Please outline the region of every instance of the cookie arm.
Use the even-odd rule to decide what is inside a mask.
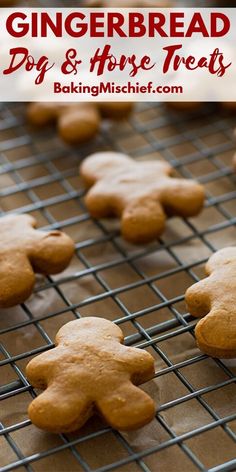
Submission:
[[[185,295],[185,300],[189,311],[192,316],[197,317],[202,317],[206,315],[210,312],[211,308],[211,297],[210,293],[211,291],[209,281],[209,277],[195,284],[190,287],[187,291]]]
[[[123,170],[134,163],[131,158],[124,154],[119,153],[115,152],[99,152],[101,153],[96,153],[89,156],[84,160],[80,167],[80,174],[85,183],[87,187],[90,187],[100,180],[108,177],[108,179],[104,185],[105,189],[110,186],[110,182],[109,175],[114,175],[118,170]]]
[[[141,349],[130,347],[125,346],[121,345],[117,358],[117,361],[119,361],[123,364],[130,374],[132,382],[136,385],[144,383],[153,378],[155,374],[154,363],[154,359],[149,352]]]
[[[153,400],[143,391],[128,381],[120,384],[117,387],[108,392],[101,398],[96,401],[96,406],[108,423],[114,428],[118,430],[134,430],[143,426],[152,420],[155,414],[155,406]]]
[[[40,388],[46,388],[48,380],[50,376],[51,369],[54,364],[60,362],[60,357],[59,348],[55,348],[45,352],[35,357],[27,364],[26,369],[26,376],[33,387]]]
[[[195,332],[197,343],[201,351],[213,357],[222,358],[235,358],[236,354],[236,335],[233,310],[226,306],[226,309],[217,308],[219,309],[212,309],[210,314],[201,319],[196,325]]]
[[[164,229],[166,216],[160,203],[147,197],[147,198],[140,200],[136,200],[126,207],[122,214],[121,231],[125,239],[135,244],[147,243],[157,238],[161,234]]]

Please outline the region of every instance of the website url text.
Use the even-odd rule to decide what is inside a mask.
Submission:
[[[133,84],[129,82],[123,85],[118,85],[113,82],[101,82],[97,85],[86,85],[81,82],[77,84],[75,82],[71,82],[66,85],[59,82],[54,82],[54,94],[72,94],[87,95],[93,97],[97,97],[101,95],[121,95],[152,94],[178,95],[184,93],[183,87],[178,85],[156,85],[152,82],[150,82],[145,85],[139,83]]]

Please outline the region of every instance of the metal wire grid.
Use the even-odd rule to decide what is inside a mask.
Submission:
[[[194,221],[185,221],[185,225],[189,228],[191,234],[168,242],[163,239],[153,245],[139,249],[134,252],[123,244],[117,231],[109,232],[104,221],[91,221],[95,231],[99,229],[101,236],[76,243],[77,258],[84,265],[85,269],[67,277],[61,277],[56,280],[48,277],[45,285],[38,287],[35,291],[55,290],[65,305],[63,309],[35,318],[34,313],[26,303],[23,307],[27,320],[9,326],[0,331],[1,336],[34,325],[41,337],[43,345],[32,350],[25,347],[25,352],[13,356],[4,346],[4,341],[1,347],[2,358],[0,366],[11,366],[17,379],[1,387],[1,401],[14,396],[16,400],[24,392],[28,392],[33,398],[36,394],[29,384],[18,362],[53,347],[53,343],[46,331],[42,326],[42,322],[69,312],[79,317],[82,308],[90,306],[101,300],[112,299],[123,315],[115,321],[121,326],[129,321],[133,325],[135,333],[126,337],[126,344],[151,349],[163,360],[165,367],[156,373],[156,377],[173,373],[188,390],[187,394],[159,407],[156,416],[156,421],[160,423],[169,436],[167,440],[137,454],[124,437],[120,433],[104,427],[83,437],[69,438],[65,435],[61,435],[61,444],[44,452],[25,456],[10,434],[20,429],[24,435],[24,429],[30,424],[28,420],[6,427],[2,423],[0,433],[15,453],[16,461],[2,467],[0,471],[5,472],[24,466],[26,470],[33,471],[35,462],[48,456],[69,449],[83,471],[91,471],[90,467],[75,447],[83,442],[109,433],[113,435],[127,451],[127,457],[110,464],[99,467],[95,472],[104,472],[127,466],[135,463],[138,468],[146,472],[150,470],[145,461],[146,457],[163,450],[178,445],[197,469],[203,471],[206,467],[185,442],[189,439],[220,426],[233,442],[236,438],[235,433],[231,427],[231,422],[236,419],[236,413],[222,418],[202,396],[207,393],[219,389],[236,382],[235,375],[228,365],[220,360],[213,360],[224,372],[227,378],[223,381],[197,390],[181,372],[181,368],[201,362],[207,357],[201,353],[175,365],[160,346],[163,341],[187,332],[193,334],[195,322],[188,314],[184,314],[175,307],[183,300],[183,293],[169,300],[157,286],[157,282],[186,271],[194,282],[198,280],[195,269],[208,259],[199,255],[199,259],[192,263],[186,263],[175,253],[176,246],[186,244],[197,238],[211,253],[217,249],[209,240],[207,236],[235,226],[236,219],[226,208],[224,203],[233,202],[236,197],[236,189],[223,195],[213,196],[208,195],[207,207],[216,209],[223,218],[222,222],[212,225],[201,231],[195,225]],[[1,130],[10,130],[15,134],[15,138],[0,144],[2,166],[0,170],[1,175],[9,174],[15,184],[1,190],[1,198],[16,196],[23,193],[31,202],[17,209],[17,213],[32,212],[40,212],[48,223],[45,229],[69,229],[72,225],[90,221],[83,204],[83,190],[74,190],[68,179],[75,174],[78,158],[92,150],[87,148],[80,151],[71,152],[66,149],[55,150],[53,144],[48,152],[39,153],[35,147],[35,138],[29,134],[17,112],[17,107],[2,105],[1,111],[2,115]],[[148,153],[157,151],[176,168],[183,177],[193,177],[188,166],[208,159],[216,169],[198,179],[205,184],[219,181],[224,177],[235,184],[235,180],[230,168],[225,166],[218,156],[233,150],[232,129],[235,120],[230,116],[216,115],[215,110],[202,110],[201,115],[202,122],[208,121],[209,125],[198,128],[198,133],[190,128],[198,118],[195,114],[180,121],[178,114],[162,112],[149,122],[140,123],[137,116],[152,112],[154,116],[162,107],[151,105],[142,105],[140,111],[130,122],[130,128],[111,133],[105,128],[96,146],[112,147],[118,151],[125,151],[120,142],[133,134],[145,137],[146,146],[135,150],[133,156],[139,158]],[[213,419],[208,424],[178,436],[164,419],[162,412],[195,398]],[[90,274],[102,288],[102,292],[78,303],[71,303],[64,291],[65,284],[72,280],[82,279]],[[149,277],[139,268],[138,261],[148,255],[153,254],[164,249],[176,263],[176,268]],[[159,301],[155,305],[132,313],[121,299],[121,294],[147,285]],[[102,274],[107,270],[116,268],[125,263],[139,276],[137,281],[114,288],[110,287]],[[105,261],[94,267],[86,256],[84,250],[90,247],[96,247],[107,241],[111,243],[117,256],[110,262]],[[76,203],[79,215],[58,221],[52,216],[51,207],[66,202]],[[143,328],[142,321],[146,315],[167,307],[173,315],[171,319]],[[47,186],[56,182],[64,188],[64,193],[41,201],[35,192],[39,186]],[[40,163],[46,167],[49,175],[27,182],[22,179],[20,172]],[[195,145],[196,152],[177,159],[170,149],[187,141]],[[28,157],[12,162],[7,158],[7,152],[29,145],[34,153]],[[162,140],[154,139],[152,132],[167,126],[174,125],[178,131],[178,135]],[[225,135],[225,142],[206,149],[201,139],[213,132]],[[54,162],[59,156],[69,160],[72,165],[70,169],[60,172]],[[236,461],[232,460],[207,470],[217,471],[236,470]],[[38,140],[50,139],[50,135],[38,133]]]

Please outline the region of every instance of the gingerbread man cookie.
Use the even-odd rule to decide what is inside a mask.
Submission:
[[[18,0],[0,0],[0,7],[4,7],[7,8],[12,6],[16,4]]]
[[[55,274],[64,270],[71,260],[74,250],[73,240],[64,233],[55,230],[48,232],[39,231],[34,229],[36,225],[36,221],[32,216],[26,215],[13,215],[1,217],[0,222],[0,258],[1,262],[0,271],[0,307],[4,308],[11,307],[23,302],[29,297],[32,292],[35,281],[35,272],[46,274]]]
[[[167,216],[177,215],[185,217],[197,215],[203,207],[204,199],[204,192],[203,187],[194,181],[182,179],[171,178],[173,170],[167,163],[156,161],[137,162],[125,155],[111,152],[105,152],[92,155],[85,159],[80,168],[81,175],[88,187],[92,187],[86,195],[85,202],[89,212],[93,217],[98,218],[117,216],[121,218],[121,231],[124,238],[133,243],[145,243],[154,240],[163,232]]]
[[[35,102],[28,105],[27,113],[29,122],[34,126],[43,127],[51,123],[57,123],[58,130],[59,134],[64,141],[70,144],[76,144],[85,142],[90,140],[99,132],[103,118],[107,118],[113,120],[120,120],[126,117],[132,112],[133,104],[127,102],[107,103],[79,103],[73,104],[46,102]]]
[[[189,311],[193,316],[202,318],[197,325],[195,331],[198,347],[205,353],[213,357],[226,358],[231,358],[236,357],[236,258],[236,247],[229,247],[218,251],[211,257],[206,265],[206,273],[208,277],[195,284],[186,291],[186,301]]]
[[[120,430],[133,430],[141,427],[153,419],[155,412],[154,402],[147,394],[135,386],[150,380],[154,375],[154,360],[148,352],[136,348],[123,346],[123,334],[119,327],[107,320],[93,317],[89,317],[67,323],[59,331],[56,336],[56,348],[42,354],[31,360],[26,369],[26,374],[31,384],[36,388],[45,389],[30,405],[28,410],[31,421],[40,428],[55,433],[75,431],[84,425],[87,420],[95,413],[99,412],[113,428]]]
[[[169,7],[173,4],[169,1],[167,0],[85,0],[85,6],[90,7],[117,8],[115,7],[124,8],[152,8],[157,7],[161,8],[164,7]]]

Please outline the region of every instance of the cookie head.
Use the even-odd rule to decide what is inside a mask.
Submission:
[[[82,337],[94,343],[94,339],[98,338],[106,342],[110,340],[117,340],[120,344],[124,340],[122,331],[117,325],[105,319],[101,318],[90,317],[88,318],[82,318],[79,323],[76,321],[72,321],[63,326],[58,332],[56,336],[56,344],[65,344],[79,341]]]
[[[210,275],[213,271],[221,271],[225,272],[225,269],[231,268],[235,266],[236,268],[236,247],[226,247],[216,252],[211,256],[206,265],[206,273]]]
[[[136,386],[151,379],[154,374],[154,360],[148,352],[123,345],[123,334],[119,327],[107,320],[93,317],[73,321],[62,327],[57,334],[55,348],[38,356],[31,360],[26,369],[26,374],[33,387],[46,389],[29,405],[29,416],[32,422],[41,429],[57,433],[74,431],[82,426],[95,413],[100,415],[114,428],[124,430],[136,429],[151,421],[155,413],[154,403],[148,395]]]

